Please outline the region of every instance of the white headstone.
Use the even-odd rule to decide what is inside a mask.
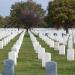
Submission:
[[[46,62],[50,62],[51,60],[51,53],[46,52],[43,56],[42,59],[42,67],[45,67],[46,66]]]
[[[73,48],[73,43],[70,39],[68,42],[68,48],[71,49]]]
[[[74,49],[68,49],[67,52],[67,60],[71,61],[74,60]]]
[[[3,46],[6,46],[6,39],[3,39]]]
[[[9,59],[13,60],[15,65],[17,64],[17,55],[15,51],[11,51],[10,53],[9,51],[8,58]]]
[[[68,44],[68,48],[71,49],[73,48],[73,42],[72,35],[69,36]]]
[[[58,50],[59,48],[59,42],[55,41],[54,44],[54,50]]]
[[[0,49],[3,49],[3,41],[0,41]]]
[[[59,54],[61,55],[65,55],[65,44],[64,46],[63,44],[59,46]]]
[[[38,59],[42,59],[42,57],[45,53],[45,48],[41,48],[38,53]]]
[[[53,48],[54,48],[54,41],[52,39],[50,42],[50,47]]]

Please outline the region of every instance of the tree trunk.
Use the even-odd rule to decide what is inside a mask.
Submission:
[[[68,34],[68,28],[66,28],[66,34]]]
[[[26,30],[28,33],[28,28]]]

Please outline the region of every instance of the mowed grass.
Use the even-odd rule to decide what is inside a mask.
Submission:
[[[8,57],[8,52],[11,51],[12,46],[14,45],[17,40],[19,36],[16,36],[15,38],[10,41],[12,42],[10,42],[2,49],[0,49],[0,72],[3,72],[4,64],[4,59],[5,61]]]
[[[42,65],[40,60],[38,60],[37,55],[34,50],[29,36],[27,32],[24,37],[24,39],[20,50],[19,55],[17,62],[18,62],[16,66],[15,67],[15,75],[45,75],[45,73],[44,70],[46,70],[42,68]]]
[[[54,49],[49,47],[43,40],[42,42],[42,38],[41,40],[37,35],[36,37],[37,39],[43,48],[44,47],[46,50],[46,52],[50,52],[51,53],[52,61],[58,62],[57,63],[57,68],[58,74],[56,75],[75,75],[75,61],[67,61],[67,48],[66,51],[66,55],[65,56],[59,55],[59,52],[54,50]]]

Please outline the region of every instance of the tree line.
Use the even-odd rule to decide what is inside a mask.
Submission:
[[[17,2],[11,6],[10,15],[11,16],[8,16],[4,17],[0,16],[0,27],[18,27],[18,28],[22,27],[28,29],[32,27],[54,27],[58,29],[61,28],[63,28],[67,30],[69,28],[75,27],[75,0],[58,0],[50,1],[48,4],[47,10],[45,11],[41,6],[41,5],[35,3],[37,2],[33,2],[33,0],[30,1],[25,2],[21,1],[23,2]],[[47,15],[46,12],[46,11],[48,11]]]

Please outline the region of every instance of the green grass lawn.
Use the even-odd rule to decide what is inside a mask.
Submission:
[[[47,44],[38,37],[36,36],[37,39],[43,48],[44,47],[46,50],[46,52],[50,52],[52,57],[52,61],[58,62],[57,63],[58,70],[57,68],[58,72],[58,74],[56,75],[75,75],[75,61],[67,61],[66,55],[64,56],[59,55],[59,52],[58,51],[54,51],[54,49],[49,47]]]
[[[46,69],[42,68],[42,65],[41,60],[38,60],[37,55],[34,50],[29,36],[27,32],[24,37],[24,39],[20,50],[19,55],[17,62],[17,65],[15,67],[15,75],[45,75],[45,70]],[[43,48],[44,47],[46,50],[46,52],[50,52],[52,55],[52,61],[56,61],[57,63],[58,71],[58,75],[75,75],[75,61],[67,61],[66,55],[64,56],[59,55],[58,51],[54,51],[54,49],[53,48],[49,48],[49,46],[43,41],[38,37],[36,37],[38,41],[39,41]],[[3,72],[3,62],[6,58],[7,60],[8,54],[8,53],[11,49],[11,48],[18,38],[18,36],[14,38],[7,46],[2,49],[0,49],[0,72]]]
[[[27,32],[24,37],[24,39],[19,53],[18,62],[16,66],[15,67],[15,75],[45,75],[44,72],[45,74],[44,70],[46,70],[42,68],[42,65],[40,60],[38,60],[37,55],[34,50],[29,36]]]
[[[11,42],[6,45],[3,49],[0,49],[0,72],[3,72],[4,63],[3,63],[6,58],[7,60],[8,56],[8,52],[11,51],[12,46],[13,46],[18,38],[18,36],[15,37],[15,38],[11,40]]]

